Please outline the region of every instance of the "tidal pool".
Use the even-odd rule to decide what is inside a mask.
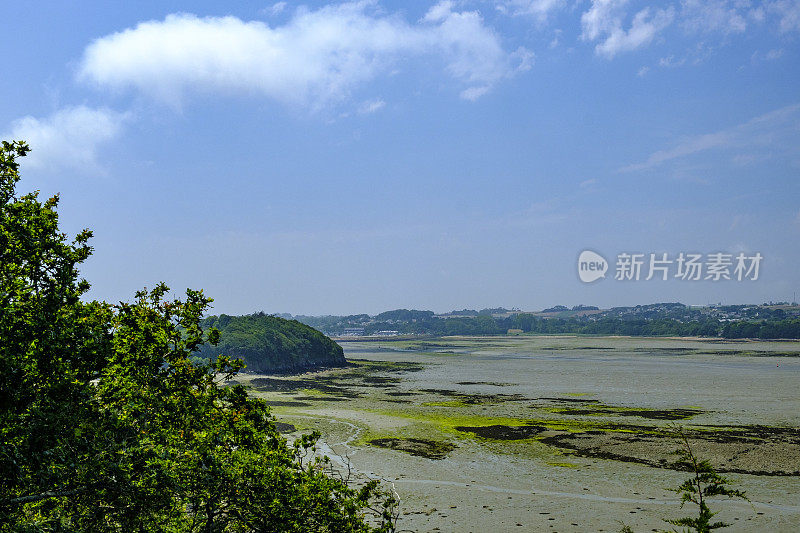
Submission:
[[[679,509],[679,497],[666,489],[678,485],[688,474],[670,468],[678,442],[674,432],[681,427],[695,451],[731,479],[733,487],[746,491],[752,502],[720,500],[711,505],[721,519],[734,525],[725,531],[800,531],[800,343],[637,338],[505,336],[497,337],[394,338],[339,341],[354,366],[291,377],[242,375],[240,381],[251,386],[251,393],[268,399],[278,420],[302,432],[316,429],[323,434],[320,450],[361,473],[392,482],[402,501],[400,531],[618,531],[624,522],[638,532],[668,528],[663,519],[690,515],[694,509]]]

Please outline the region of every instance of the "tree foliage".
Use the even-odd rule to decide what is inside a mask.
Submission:
[[[730,498],[739,498],[747,500],[746,493],[728,487],[729,481],[717,473],[709,461],[700,459],[695,456],[690,446],[687,436],[678,428],[677,433],[683,446],[675,452],[679,457],[676,466],[689,471],[693,475],[672,491],[681,494],[681,508],[687,503],[696,504],[698,515],[666,520],[670,524],[684,527],[686,532],[709,533],[714,529],[724,528],[731,524],[720,521],[712,522],[713,517],[719,512],[712,512],[708,506],[709,497],[724,496]]]
[[[419,310],[397,309],[397,310],[383,312],[374,317],[379,321],[385,321],[389,322],[396,321],[413,321],[429,319],[433,317],[434,313],[433,311]]]
[[[138,292],[131,303],[110,304],[82,300],[90,284],[79,278],[78,267],[91,253],[88,229],[71,241],[58,229],[57,196],[42,202],[35,193],[17,197],[18,161],[29,149],[23,142],[3,142],[0,152],[0,531],[29,532],[179,531],[198,532],[336,531],[341,532],[393,531],[397,501],[375,481],[359,483],[333,475],[328,462],[313,453],[316,435],[303,436],[290,444],[277,431],[265,402],[247,396],[244,388],[220,386],[241,368],[242,362],[222,356],[200,363],[195,357],[202,345],[219,341],[219,331],[201,326],[201,319],[212,301],[200,291],[187,290],[185,299],[170,299],[165,285]]]

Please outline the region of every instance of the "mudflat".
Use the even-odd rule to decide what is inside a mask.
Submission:
[[[725,531],[800,531],[800,342],[768,342],[659,338],[499,336],[493,337],[396,338],[339,340],[353,366],[295,376],[240,375],[239,380],[269,402],[288,437],[312,430],[321,431],[320,452],[329,455],[338,466],[392,483],[401,500],[400,531],[618,531],[623,523],[640,532],[668,528],[663,519],[690,515],[694,509],[679,506],[679,496],[666,489],[677,486],[689,474],[675,469],[676,431],[683,431],[696,455],[707,459],[739,489],[747,492],[751,502],[722,500],[711,503],[719,518],[734,525]]]

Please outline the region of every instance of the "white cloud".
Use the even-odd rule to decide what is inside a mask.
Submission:
[[[634,50],[650,43],[658,33],[671,24],[674,18],[674,10],[672,6],[654,11],[648,7],[641,10],[634,15],[628,30],[624,30],[623,21],[626,15],[625,8],[629,0],[592,0],[592,4],[589,10],[583,13],[581,17],[582,30],[581,39],[588,41],[600,41],[595,48],[596,53],[610,59],[621,52]]]
[[[715,133],[696,136],[682,142],[670,149],[660,150],[651,154],[644,163],[632,165],[622,170],[640,170],[653,167],[665,162],[728,144],[731,140],[730,132],[723,131]]]
[[[781,32],[800,31],[800,0],[778,0],[767,3],[767,10],[779,17],[779,27]]]
[[[504,51],[496,34],[486,26],[477,11],[453,11],[453,2],[442,2],[432,7],[421,21],[411,25],[399,16],[374,13],[374,2],[364,1],[325,6],[315,11],[300,7],[284,26],[271,27],[260,21],[247,22],[234,17],[199,17],[189,14],[173,14],[160,21],[142,22],[135,27],[95,40],[85,51],[78,76],[102,87],[114,89],[134,88],[149,96],[179,106],[187,93],[198,91],[259,94],[285,103],[306,104],[318,107],[347,98],[354,89],[389,69],[392,63],[408,57],[431,54],[441,57],[450,75],[473,91],[491,87],[518,70],[517,57]]]
[[[563,31],[559,29],[555,29],[554,32],[554,36],[552,40],[550,42],[548,46],[551,50],[555,48],[559,45],[562,32]]]
[[[496,220],[495,224],[499,227],[534,227],[547,226],[557,224],[563,224],[564,221],[574,218],[575,214],[573,209],[566,207],[562,199],[558,197],[551,197],[550,199],[532,203],[528,208],[523,210],[510,212]]]
[[[774,29],[782,33],[800,31],[800,0],[768,0],[764,1],[738,0],[682,0],[679,16],[681,26],[689,32],[706,34],[717,33],[727,36],[735,34],[744,34],[751,26],[755,27],[768,23],[770,31]]]
[[[471,87],[462,91],[460,95],[462,98],[473,102],[488,92],[490,88],[486,86],[481,87]]]
[[[433,22],[431,23],[439,22],[446,19],[450,14],[455,4],[452,0],[441,0],[440,2],[431,7],[423,18],[423,22]]]
[[[581,22],[583,30],[581,36],[583,40],[592,41],[598,39],[602,34],[610,30],[614,24],[621,25],[619,18],[614,19],[614,12],[627,3],[627,0],[593,0],[590,9],[582,14],[581,18]]]
[[[366,101],[359,106],[358,111],[361,114],[370,114],[376,112],[385,107],[386,103],[381,99],[376,99],[372,100]]]
[[[775,60],[780,58],[783,54],[783,49],[772,49],[767,52],[765,56],[765,59],[769,61]]]
[[[735,165],[740,166],[744,166],[752,164],[758,160],[757,156],[753,154],[738,154],[732,157],[732,161]]]
[[[542,23],[546,21],[550,14],[566,6],[566,0],[502,0],[495,3],[496,7],[500,12],[515,15],[524,15],[533,16],[538,22]]]
[[[682,25],[689,30],[703,33],[708,32],[720,32],[724,34],[743,33],[747,28],[746,19],[747,15],[746,8],[739,0],[683,0],[681,9]]]
[[[662,2],[654,2],[623,0],[577,0],[569,2],[565,0],[492,0],[498,12],[508,16],[528,16],[534,20],[539,30],[554,19],[554,15],[572,16],[574,12],[580,12],[581,40],[593,45],[597,54],[610,59],[620,53],[640,49],[649,45],[669,27],[681,27],[684,31],[683,40],[678,40],[674,34],[663,40],[666,45],[673,45],[700,37],[704,40],[695,44],[699,48],[718,48],[717,40],[722,39],[726,44],[731,36],[746,34],[751,28],[768,29],[783,33],[800,31],[800,0],[673,0]],[[558,44],[558,39],[553,39],[551,48]],[[694,63],[700,63],[704,59],[698,58]]]
[[[666,68],[672,68],[681,66],[686,63],[686,58],[677,59],[673,56],[675,55],[671,55],[666,57],[660,58],[659,62],[659,66]]]
[[[118,136],[128,115],[119,113],[106,109],[94,109],[83,106],[63,108],[44,119],[27,116],[14,121],[9,132],[3,135],[3,138],[27,141],[32,150],[23,161],[26,167],[51,170],[62,168],[71,168],[82,172],[95,174],[103,171],[97,160],[97,150],[100,145],[112,140]]]
[[[273,4],[269,9],[270,14],[275,15],[277,15],[283,12],[287,6],[287,2],[283,1],[281,1]]]
[[[764,53],[758,51],[754,52],[751,56],[751,63],[755,64],[766,61],[774,61],[779,59],[783,56],[784,50],[782,49],[772,49]]]
[[[744,123],[718,132],[688,137],[671,148],[654,152],[643,162],[623,167],[620,171],[632,171],[647,170],[671,161],[714,149],[728,149],[749,150],[762,149],[771,152],[784,151],[789,154],[796,153],[800,147],[800,104],[795,104],[756,117]],[[734,155],[734,163],[745,162],[758,156],[748,153]]]
[[[639,77],[643,77],[649,72],[650,68],[647,66],[642,66],[637,72],[637,76]]]
[[[759,5],[748,12],[748,17],[755,22],[762,23],[765,21],[766,17],[765,9],[763,5]]]

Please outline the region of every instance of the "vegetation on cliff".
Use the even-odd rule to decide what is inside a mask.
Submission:
[[[294,372],[323,367],[344,366],[346,362],[342,348],[332,340],[313,328],[295,320],[289,320],[261,313],[239,316],[220,315],[207,318],[200,323],[203,328],[214,328],[220,331],[220,343],[216,346],[205,345],[198,353],[203,357],[211,359],[220,354],[242,359],[248,372],[264,373]]]

